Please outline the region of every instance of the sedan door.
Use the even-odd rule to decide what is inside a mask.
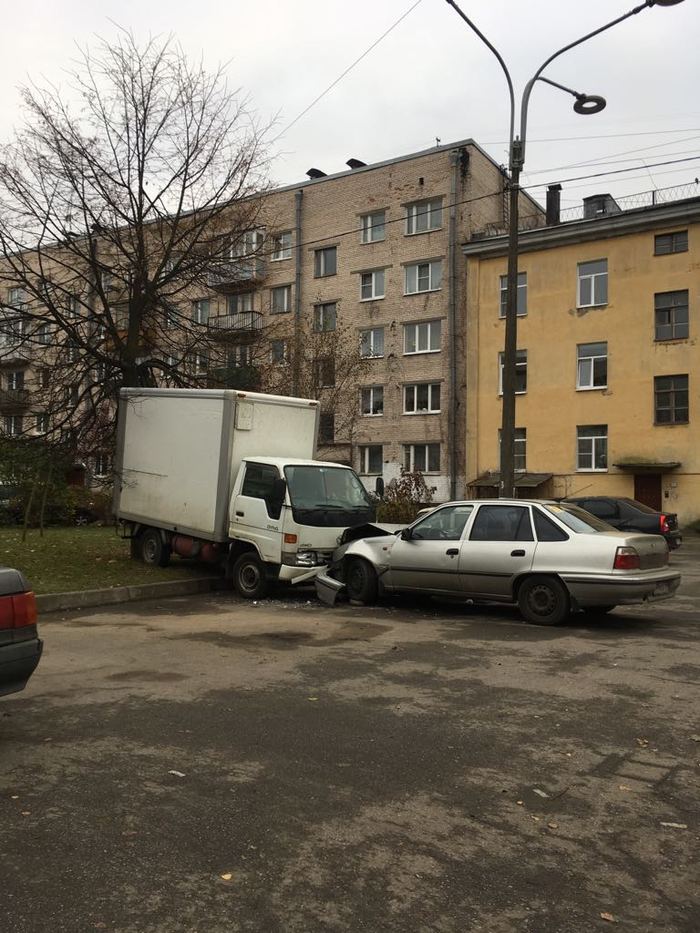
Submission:
[[[480,506],[471,524],[468,537],[461,545],[459,562],[460,584],[464,595],[495,599],[511,599],[512,585],[515,576],[532,568],[536,548],[529,507],[525,505],[505,504],[485,504]]]
[[[459,593],[461,589],[459,566],[460,540],[473,508],[471,505],[455,505],[437,509],[406,531],[405,536],[400,536],[392,546],[388,571],[383,578],[384,585],[389,589],[408,591],[418,591],[450,593]]]

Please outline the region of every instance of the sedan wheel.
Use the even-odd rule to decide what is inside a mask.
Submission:
[[[525,580],[521,586],[518,595],[518,606],[525,620],[530,623],[544,625],[558,625],[566,619],[570,610],[570,601],[568,592],[561,582],[553,577],[532,577]]]
[[[360,602],[366,605],[370,605],[376,602],[378,591],[378,579],[375,570],[367,561],[360,559],[351,559],[345,567],[345,580],[348,599]]]

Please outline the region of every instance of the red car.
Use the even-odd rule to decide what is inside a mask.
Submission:
[[[20,691],[24,688],[39,662],[41,656],[43,645],[37,634],[37,613],[35,596],[21,572],[15,569],[0,567],[0,696]]]

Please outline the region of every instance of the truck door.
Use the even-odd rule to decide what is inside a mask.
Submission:
[[[281,522],[280,515],[275,513],[273,492],[275,480],[281,478],[276,466],[246,460],[241,467],[244,472],[240,493],[234,496],[230,519],[230,534],[232,538],[238,538],[256,544],[263,560],[275,563],[281,562]]]

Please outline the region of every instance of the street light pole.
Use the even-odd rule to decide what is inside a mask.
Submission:
[[[521,99],[519,133],[515,133],[515,97],[512,80],[504,60],[496,48],[453,0],[446,1],[496,57],[505,75],[510,97],[508,258],[505,327],[502,385],[502,412],[499,497],[513,497],[515,489],[515,416],[517,361],[517,290],[518,270],[520,177],[525,158],[528,107],[532,90],[537,80],[549,84],[576,97],[574,110],[582,116],[600,112],[606,105],[604,98],[580,93],[541,75],[544,69],[555,59],[564,53],[648,8],[655,6],[674,6],[684,0],[648,0],[609,22],[561,48],[546,59],[525,86]]]

